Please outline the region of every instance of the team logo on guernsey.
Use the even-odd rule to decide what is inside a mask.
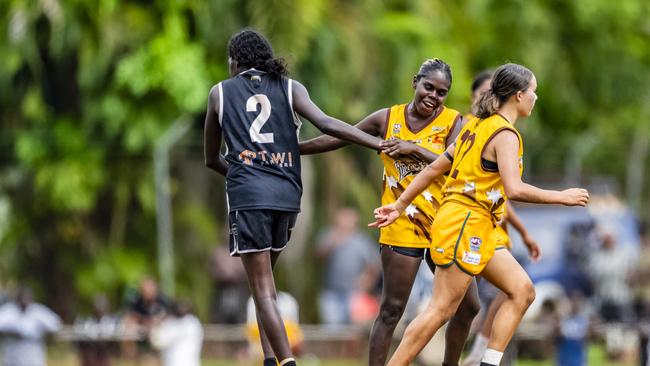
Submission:
[[[441,126],[433,126],[432,128],[432,132],[436,133],[437,132],[444,131],[445,129],[445,127]]]
[[[412,175],[416,175],[425,168],[426,168],[427,164],[423,162],[419,161],[395,161],[394,165],[398,172],[400,177],[399,180],[401,181],[407,176]]]
[[[249,150],[245,150],[239,154],[239,159],[243,161],[245,165],[253,165],[253,161],[257,156],[258,155],[254,152]]]
[[[396,124],[393,125],[393,129],[392,133],[395,134],[399,134],[401,130],[401,124],[396,123]]]
[[[470,250],[474,252],[476,252],[480,251],[480,247],[482,243],[482,240],[478,237],[471,237],[469,241],[470,241]]]

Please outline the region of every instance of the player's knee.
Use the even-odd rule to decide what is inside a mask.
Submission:
[[[525,287],[526,289],[526,293],[525,291],[526,297],[526,301],[527,307],[531,305],[535,299],[536,297],[536,291],[532,282],[533,281],[528,280]]]
[[[521,306],[522,308],[527,309],[530,305],[534,301],[536,296],[536,292],[533,283],[528,279],[523,281],[519,284],[514,292],[513,300],[515,300],[517,304]]]
[[[383,302],[382,302],[380,310],[380,319],[385,325],[393,327],[397,325],[403,314],[406,305],[404,301],[396,300],[388,300]]]

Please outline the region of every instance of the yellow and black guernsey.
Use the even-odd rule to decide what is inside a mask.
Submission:
[[[497,244],[495,249],[506,249],[511,250],[512,243],[509,236],[508,229],[508,225],[506,220],[507,214],[507,210],[505,205],[502,219],[497,223],[495,236],[494,234],[493,237]],[[466,121],[470,121],[478,117],[471,113],[468,113],[464,116]]]
[[[496,114],[485,119],[475,118],[469,121],[459,134],[455,151],[455,155],[451,170],[443,189],[446,201],[456,201],[470,206],[483,208],[493,216],[496,222],[500,221],[504,213],[505,203],[505,191],[498,170],[497,162],[488,161],[482,157],[484,151],[489,142],[500,132],[504,130],[510,130],[519,138],[518,162],[520,175],[523,171],[523,143],[519,132],[502,116]]]
[[[432,230],[433,241],[430,253],[435,264],[444,267],[455,263],[463,270],[472,275],[480,273],[494,253],[495,248],[503,238],[495,229],[496,223],[500,221],[504,214],[506,198],[497,163],[486,160],[482,156],[487,145],[499,133],[505,130],[511,130],[519,139],[518,163],[521,175],[522,167],[523,145],[520,134],[506,119],[498,114],[485,119],[474,118],[467,123],[461,131],[458,138],[451,170],[443,189],[444,195],[443,204],[437,214]]]
[[[429,248],[431,241],[431,227],[435,215],[442,202],[442,187],[444,183],[445,177],[441,177],[420,195],[416,197],[401,216],[391,225],[381,228],[379,242],[386,245],[414,248]],[[455,123],[459,118],[459,112],[443,106],[441,112],[419,131],[412,131],[408,126],[406,116],[408,104],[400,104],[390,108],[387,115],[385,140],[396,138],[409,141],[440,156],[445,151],[448,137],[453,129]],[[418,173],[429,164],[415,157],[395,159],[383,153],[380,156],[384,165],[382,205],[394,203]]]

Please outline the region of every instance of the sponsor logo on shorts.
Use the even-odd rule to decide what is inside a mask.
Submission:
[[[467,252],[463,252],[462,262],[467,263],[473,265],[479,265],[481,260],[481,255],[477,253]]]
[[[470,250],[474,252],[476,252],[480,251],[480,247],[482,243],[482,240],[478,237],[471,237],[469,241],[470,241]]]

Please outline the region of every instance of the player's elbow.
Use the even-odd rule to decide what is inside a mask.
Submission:
[[[520,188],[522,187],[514,186],[504,186],[504,190],[507,197],[511,200],[520,200],[524,197],[524,193],[523,189]]]
[[[207,168],[214,169],[216,168],[217,164],[216,160],[212,158],[205,158],[205,165]]]
[[[218,158],[206,158],[205,161],[205,166],[209,169],[215,171],[221,174],[223,170],[219,161]]]

